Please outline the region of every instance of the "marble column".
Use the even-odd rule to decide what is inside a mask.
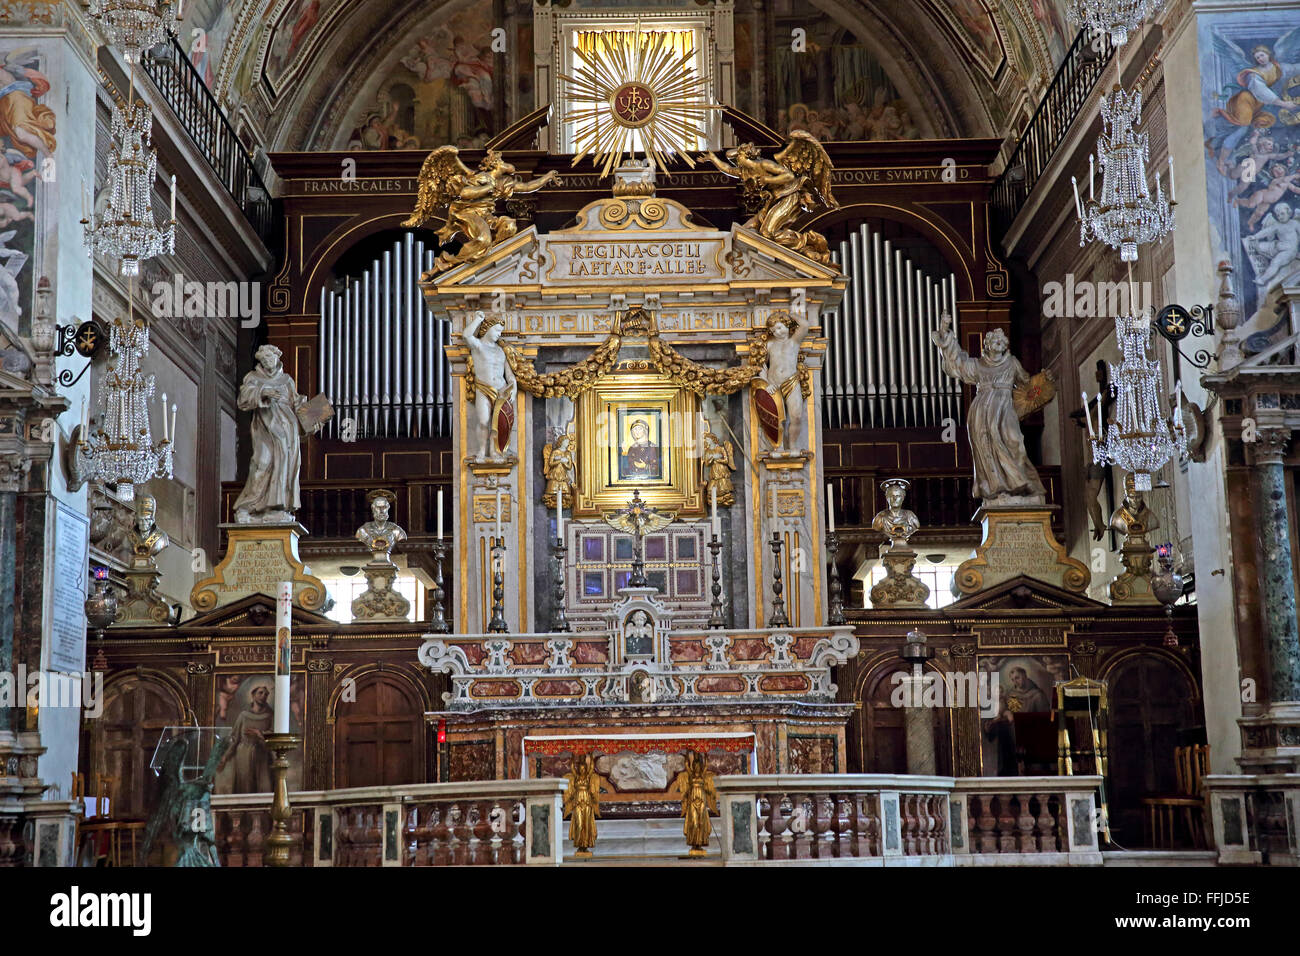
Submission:
[[[905,699],[909,705],[904,708],[904,724],[906,751],[907,773],[917,775],[934,775],[936,771],[936,759],[934,733],[934,713],[931,707],[920,705],[924,698],[925,676],[908,675],[904,679],[903,685],[908,693]],[[931,675],[931,681],[938,675]]]
[[[1262,576],[1263,588],[1263,633],[1270,670],[1270,702],[1275,705],[1282,702],[1300,702],[1300,634],[1297,629],[1293,560],[1291,550],[1285,474],[1283,463],[1287,441],[1291,438],[1289,429],[1263,429],[1253,446],[1255,479],[1257,528],[1263,560]]]
[[[16,483],[5,479],[16,471],[9,463],[0,464],[0,673],[14,673],[14,591],[16,584],[16,514],[17,492]],[[11,725],[13,709],[0,703],[0,732],[17,729]]]

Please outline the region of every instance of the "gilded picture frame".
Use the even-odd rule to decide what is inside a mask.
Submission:
[[[643,500],[654,507],[686,514],[703,514],[703,502],[696,459],[696,396],[657,374],[613,375],[584,392],[578,403],[579,477],[575,515],[596,516],[625,507],[636,489]]]

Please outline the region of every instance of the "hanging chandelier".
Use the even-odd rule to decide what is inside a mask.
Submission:
[[[156,477],[171,478],[176,406],[171,406],[171,425],[168,429],[166,395],[162,395],[163,411],[163,439],[157,443],[153,442],[149,414],[149,405],[155,390],[154,376],[142,374],[141,363],[149,348],[149,331],[143,319],[118,317],[110,326],[109,347],[117,356],[116,363],[101,386],[102,418],[95,432],[89,432],[83,419],[78,449],[78,470],[82,479],[115,485],[118,496],[127,502],[134,498],[134,486]]]
[[[152,206],[152,192],[157,170],[157,152],[150,147],[151,127],[151,108],[139,99],[129,104],[115,97],[111,130],[119,148],[108,156],[109,195],[107,209],[101,214],[95,214],[85,193],[82,197],[85,240],[88,250],[118,258],[122,276],[138,276],[140,260],[175,251],[175,176],[171,177],[171,219],[161,227],[155,224]]]
[[[1160,240],[1174,228],[1174,194],[1172,156],[1169,162],[1170,193],[1166,200],[1158,174],[1154,199],[1148,185],[1146,165],[1149,154],[1148,135],[1135,129],[1141,118],[1141,91],[1136,88],[1128,93],[1117,85],[1102,102],[1103,133],[1099,138],[1095,159],[1103,173],[1100,199],[1094,196],[1095,167],[1093,155],[1089,156],[1089,199],[1081,203],[1076,181],[1074,187],[1076,208],[1080,221],[1080,246],[1091,236],[1120,251],[1121,261],[1136,262],[1138,245]]]
[[[1137,30],[1143,21],[1159,12],[1165,0],[1068,0],[1065,13],[1069,21],[1080,28],[1097,33],[1108,33],[1113,45],[1120,46],[1126,43],[1129,34]]]
[[[1134,474],[1136,490],[1147,491],[1152,489],[1151,476],[1176,455],[1182,457],[1187,454],[1186,435],[1181,413],[1181,382],[1177,386],[1172,418],[1165,417],[1160,396],[1162,378],[1159,362],[1148,355],[1151,336],[1151,325],[1149,315],[1116,317],[1116,335],[1123,357],[1120,365],[1109,364],[1111,388],[1115,404],[1114,419],[1107,425],[1103,418],[1101,393],[1097,397],[1097,425],[1095,429],[1088,408],[1087,393],[1083,394],[1085,415],[1095,463],[1115,465]]]
[[[144,50],[150,49],[166,41],[175,31],[174,24],[181,19],[181,11],[171,2],[158,3],[154,0],[90,0],[88,13],[99,25],[109,43],[120,48],[126,62],[138,62]]]

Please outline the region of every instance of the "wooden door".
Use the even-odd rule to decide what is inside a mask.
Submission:
[[[102,716],[99,720],[87,721],[89,744],[82,763],[87,795],[91,795],[95,785],[95,775],[101,774],[110,779],[107,785],[111,813],[115,818],[129,820],[146,820],[156,806],[161,793],[159,780],[149,766],[164,727],[183,725],[181,709],[173,693],[165,686],[152,680],[131,678],[114,685],[107,693]]]
[[[337,711],[335,765],[336,787],[345,788],[424,782],[425,739],[423,709],[415,695],[398,679],[380,674],[358,680],[355,702],[340,702]]]

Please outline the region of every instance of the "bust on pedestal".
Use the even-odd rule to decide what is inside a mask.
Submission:
[[[362,525],[355,535],[372,551],[372,558],[362,569],[368,588],[352,601],[351,610],[354,618],[360,620],[407,620],[410,610],[409,600],[391,588],[399,569],[391,557],[392,548],[407,537],[406,532],[388,518],[397,497],[389,490],[371,491],[368,497],[372,510],[372,520]]]
[[[156,527],[156,500],[151,494],[137,497],[135,525],[126,537],[130,551],[129,568],[123,573],[127,583],[127,593],[122,602],[115,625],[150,623],[159,625],[174,623],[177,615],[157,591],[162,576],[156,565],[156,559],[169,545],[169,535]]]
[[[890,479],[882,483],[888,506],[873,517],[872,527],[888,537],[889,541],[880,547],[880,558],[887,575],[870,590],[870,597],[873,607],[919,608],[926,606],[930,588],[912,574],[917,555],[909,546],[908,539],[919,529],[919,520],[913,512],[902,507],[909,484],[905,479]]]
[[[1135,477],[1131,473],[1125,475],[1125,494],[1120,506],[1111,517],[1110,528],[1125,537],[1120,551],[1121,561],[1125,569],[1109,586],[1109,593],[1113,604],[1160,604],[1152,590],[1152,562],[1155,550],[1149,542],[1148,534],[1159,527],[1159,521],[1146,503],[1141,493],[1137,491]]]

